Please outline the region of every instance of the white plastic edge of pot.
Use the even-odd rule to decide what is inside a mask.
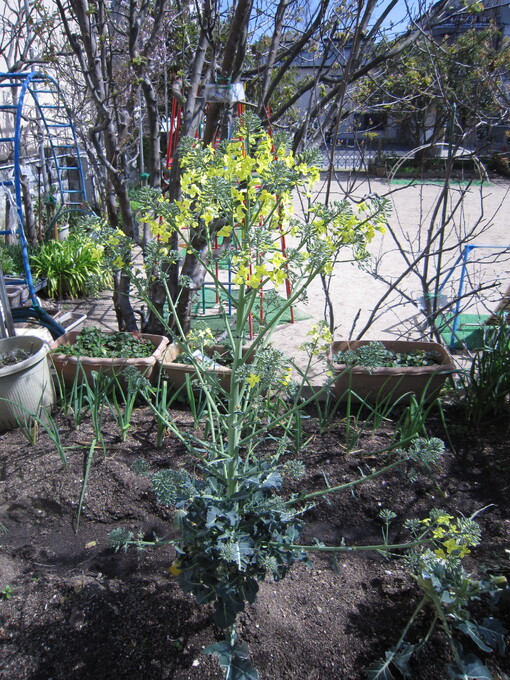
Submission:
[[[35,351],[32,355],[26,359],[9,366],[0,367],[0,377],[6,376],[21,372],[31,367],[40,361],[47,353],[49,349],[49,344],[44,340],[36,336],[28,336],[23,335],[0,339],[0,354],[2,354],[20,349],[26,351]]]

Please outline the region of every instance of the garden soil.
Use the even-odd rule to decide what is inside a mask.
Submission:
[[[169,544],[116,553],[108,546],[108,532],[120,526],[148,540],[172,538],[172,510],[157,505],[149,480],[132,472],[133,461],[143,456],[153,471],[180,466],[193,472],[193,462],[171,436],[157,449],[153,419],[145,409],[136,409],[127,441],[121,443],[117,427],[109,415],[103,426],[107,452],[95,451],[78,527],[77,514],[86,458],[93,435],[86,423],[77,431],[66,416],[56,415],[61,439],[68,449],[65,466],[44,432],[32,446],[18,429],[0,435],[0,590],[0,680],[214,680],[223,677],[216,660],[203,654],[204,647],[222,638],[222,632],[214,625],[211,606],[198,606],[191,596],[183,594],[169,570],[176,554]],[[340,553],[335,560],[314,554],[311,566],[296,565],[282,582],[262,581],[257,601],[240,616],[240,638],[248,643],[261,680],[362,680],[368,666],[395,644],[420,595],[401,558],[369,552],[358,554]],[[462,412],[453,404],[445,407],[451,441],[437,476],[420,476],[413,482],[403,473],[373,480],[352,492],[324,496],[306,513],[302,542],[321,541],[328,545],[380,543],[382,527],[378,512],[387,507],[398,514],[390,529],[390,542],[401,542],[409,538],[402,522],[407,518],[425,518],[433,507],[468,516],[477,512],[484,540],[466,559],[468,569],[509,575],[508,549],[510,545],[508,419],[486,424],[481,431],[471,430],[462,423]],[[298,457],[306,463],[306,476],[299,482],[285,482],[283,494],[350,481],[377,468],[385,461],[377,452],[389,442],[393,426],[391,421],[374,433],[368,427],[350,451],[346,447],[345,414],[341,413],[321,435],[316,418],[305,419],[303,437],[309,442]],[[452,659],[443,632],[437,631],[412,666],[415,680],[438,680],[448,677],[444,665]],[[467,638],[462,640],[465,652],[474,652],[486,662],[496,680],[502,680],[510,674],[510,653],[503,657],[479,652]],[[482,601],[474,608],[478,619],[493,614],[510,630],[510,602],[502,600],[494,612]],[[410,642],[417,641],[431,623],[430,612],[424,613],[407,635]],[[439,417],[429,420],[430,433],[445,437]],[[183,428],[191,426],[187,410],[172,413]]]

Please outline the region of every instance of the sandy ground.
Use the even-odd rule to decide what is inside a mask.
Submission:
[[[351,187],[347,176],[333,185],[331,199],[341,200],[348,187],[358,199],[371,193],[388,197],[391,208],[388,230],[375,238],[370,247],[371,258],[363,268],[349,262],[336,265],[331,285],[335,325],[335,339],[357,338],[361,333],[364,339],[418,339],[423,337],[423,315],[420,310],[421,285],[416,273],[421,265],[410,269],[400,285],[401,293],[394,293],[378,308],[378,303],[388,291],[388,284],[373,277],[374,270],[391,282],[396,279],[409,267],[405,257],[395,246],[394,234],[404,246],[407,258],[422,251],[424,235],[432,223],[435,230],[440,222],[442,207],[437,218],[432,217],[441,188],[438,184],[405,185],[364,178]],[[480,284],[490,287],[474,299],[464,301],[461,310],[481,314],[493,311],[510,283],[510,231],[509,226],[510,182],[494,180],[482,187],[474,185],[466,191],[458,185],[451,187],[446,214],[453,217],[448,223],[442,267],[443,277],[448,279],[442,291],[446,300],[453,300],[458,293],[462,269],[462,250],[455,246],[458,233],[469,234],[467,243],[478,246],[472,250],[464,274],[465,291]],[[316,280],[308,289],[308,302],[297,305],[309,318],[278,328],[274,336],[274,344],[302,364],[306,360],[299,348],[312,324],[324,318],[325,300],[320,281]],[[109,295],[105,294],[95,301],[71,305],[75,310],[87,314],[86,325],[98,325],[114,331],[117,327]],[[313,382],[321,382],[319,367]],[[296,212],[301,208],[296,198]],[[321,184],[320,189],[324,196],[325,186]]]

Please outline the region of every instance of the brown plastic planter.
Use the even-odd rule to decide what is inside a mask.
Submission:
[[[422,351],[437,353],[439,363],[430,366],[416,367],[383,367],[372,369],[359,366],[348,368],[343,364],[334,363],[333,358],[337,353],[355,349],[361,346],[369,344],[370,341],[336,341],[331,344],[329,352],[328,361],[337,378],[333,388],[334,395],[346,402],[350,390],[352,399],[356,401],[365,400],[372,403],[388,396],[396,401],[400,399],[402,403],[408,403],[412,393],[420,400],[423,395],[428,402],[437,396],[447,377],[456,371],[452,358],[446,349],[438,343],[413,341],[382,341],[386,348],[396,353],[404,353]]]
[[[175,344],[170,344],[167,349],[162,364],[163,369],[170,384],[177,389],[186,383],[186,376],[189,375],[192,380],[197,377],[195,367],[190,364],[184,364],[174,361],[182,352],[181,348]],[[209,371],[214,372],[222,389],[228,392],[230,389],[232,371],[230,367],[217,365],[209,366],[204,362],[204,368]],[[216,353],[220,355],[226,352],[225,346],[221,345],[215,345],[206,349],[207,354],[212,357]],[[243,354],[249,351],[249,346],[243,349]]]
[[[61,336],[50,344],[50,357],[57,373],[63,380],[67,388],[72,387],[77,374],[85,375],[90,381],[93,371],[120,375],[127,366],[135,366],[148,380],[153,373],[155,366],[161,361],[169,341],[165,336],[140,333],[139,337],[150,341],[155,346],[152,356],[139,358],[100,358],[81,356],[70,356],[58,353],[59,346],[74,344],[80,333],[79,331],[70,331]]]

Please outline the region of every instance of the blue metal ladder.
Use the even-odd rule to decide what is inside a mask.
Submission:
[[[36,72],[26,73],[0,73],[0,147],[5,157],[14,159],[12,163],[0,165],[0,187],[5,187],[8,192],[14,188],[17,223],[16,233],[21,246],[26,279],[33,308],[27,308],[26,314],[38,318],[42,325],[49,324],[53,334],[57,336],[64,332],[63,328],[52,320],[50,316],[40,307],[35,291],[29,265],[27,243],[25,233],[21,174],[22,154],[22,130],[27,114],[30,110],[35,113],[34,124],[39,126],[44,133],[44,143],[50,152],[49,156],[50,170],[54,172],[60,205],[59,212],[82,211],[86,201],[86,190],[80,154],[74,127],[58,83],[51,76]],[[68,175],[69,171],[76,171],[78,181],[78,188],[70,188]],[[12,229],[0,230],[0,235],[13,235]],[[3,93],[10,90],[12,103],[7,103],[7,97]],[[75,163],[70,166],[66,163],[70,155],[75,159]]]
[[[11,89],[13,103],[0,103],[0,112],[6,118],[12,114],[12,129],[6,134],[0,128],[0,144],[12,144],[14,163],[12,179],[0,181],[0,185],[15,187],[17,212],[19,225],[24,226],[21,185],[21,138],[24,110],[31,100],[35,106],[36,113],[45,133],[44,143],[48,146],[53,169],[55,173],[61,209],[74,207],[78,209],[86,203],[86,190],[79,148],[73,123],[69,116],[63,95],[57,82],[50,76],[35,72],[28,73],[0,73],[0,89]],[[70,171],[77,171],[79,188],[69,188],[66,175]],[[75,165],[67,165],[67,156],[74,156]]]

